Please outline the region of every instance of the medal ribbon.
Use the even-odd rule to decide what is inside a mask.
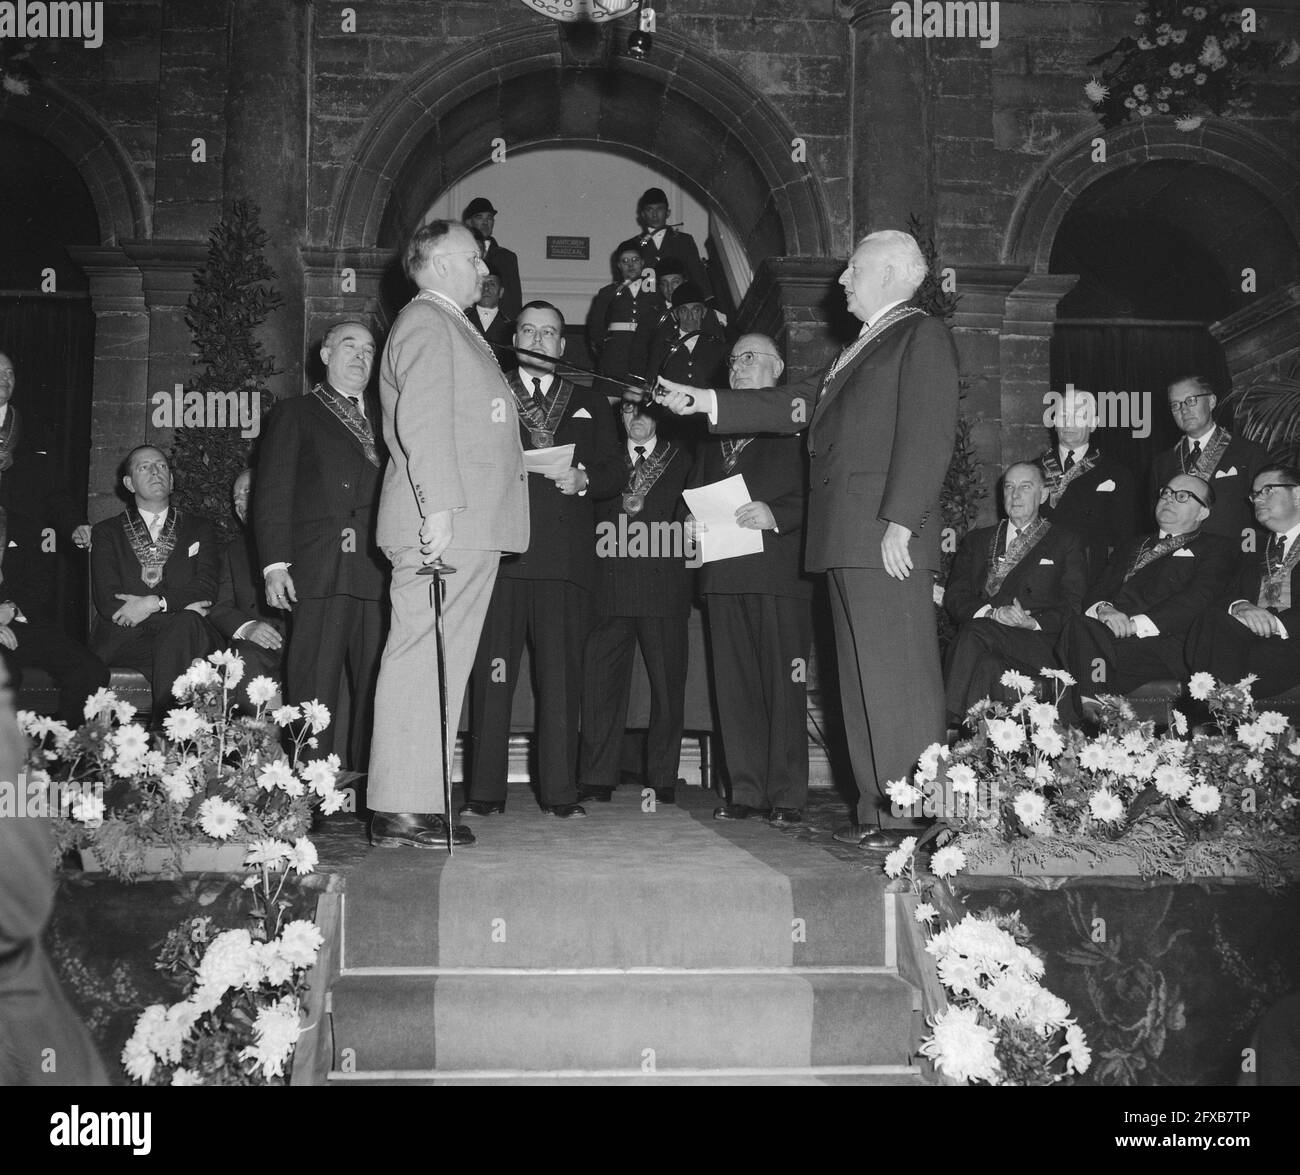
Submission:
[[[1198,477],[1210,484],[1212,475],[1215,471],[1223,454],[1232,438],[1226,429],[1219,428],[1212,443],[1201,451],[1197,460],[1190,469],[1185,467],[1185,461],[1180,442],[1179,455],[1180,465],[1184,474]]]
[[[567,380],[557,378],[558,388],[547,412],[544,417],[531,395],[523,391],[522,381],[516,373],[510,380],[511,391],[515,399],[521,423],[530,432],[530,441],[533,434],[539,431],[549,432],[553,438],[571,398],[573,387]]]
[[[925,314],[920,309],[906,305],[900,305],[887,312],[880,320],[841,352],[834,362],[824,378],[819,393],[819,398],[824,395],[829,385],[836,375],[868,344],[893,325],[913,316]]]
[[[755,436],[744,436],[723,438],[722,445],[724,472],[729,474],[733,471],[743,450],[754,440]]]
[[[1008,545],[1004,556],[1000,558],[996,555],[998,544],[1009,524],[1006,520],[1000,522],[991,539],[988,555],[989,570],[985,585],[985,593],[990,597],[996,595],[1008,575],[1050,528],[1051,524],[1041,517],[1031,526],[1021,531],[1016,540]]]
[[[156,542],[150,539],[148,529],[137,509],[130,509],[122,515],[123,525],[134,554],[141,566],[143,582],[153,588],[161,581],[163,568],[175,548],[179,511],[172,507]],[[150,580],[150,568],[157,568],[157,578]]]
[[[431,302],[446,310],[458,322],[465,334],[469,336],[477,347],[491,358],[493,365],[499,369],[499,363],[494,350],[483,335],[473,325],[463,311],[448,299],[431,291],[422,290],[411,300]]]
[[[375,467],[379,467],[380,463],[371,426],[367,418],[360,413],[351,402],[332,389],[327,389],[323,384],[316,384],[311,391],[347,428],[364,451],[367,461]]]
[[[670,443],[665,442],[660,444],[652,455],[644,460],[638,471],[634,467],[629,470],[629,480],[624,495],[639,494],[643,496],[656,484],[676,452]]]
[[[1057,449],[1054,447],[1044,451],[1039,460],[1044,472],[1049,494],[1048,503],[1054,510],[1068,486],[1078,477],[1094,467],[1099,459],[1101,453],[1090,447],[1088,454],[1068,471],[1063,470]]]
[[[1291,589],[1291,575],[1300,558],[1300,540],[1290,544],[1292,548],[1275,567],[1270,566],[1266,553],[1265,570],[1261,577],[1261,582],[1258,606],[1286,610],[1292,606]]]
[[[1127,583],[1137,572],[1156,560],[1190,543],[1201,532],[1197,530],[1155,541],[1145,540],[1124,576],[1123,582]]]

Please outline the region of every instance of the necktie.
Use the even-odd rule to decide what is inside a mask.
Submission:
[[[1201,450],[1199,441],[1189,439],[1187,447],[1187,462],[1189,466],[1194,464],[1199,458]]]
[[[1072,451],[1069,451],[1066,456],[1063,466],[1063,472],[1069,472],[1075,464],[1075,459]]]
[[[354,395],[348,395],[346,398],[356,411],[364,418],[365,414],[363,406],[360,398]]]
[[[632,467],[634,475],[644,464],[646,451],[645,446],[638,445],[633,447],[636,457]]]
[[[147,526],[151,541],[156,542],[161,528],[162,520],[162,514],[147,514]]]
[[[532,381],[533,387],[533,391],[532,395],[535,405],[544,413],[548,410],[548,406],[546,397],[542,390],[540,378],[533,378]]]
[[[1284,551],[1286,539],[1286,535],[1278,533],[1274,536],[1271,542],[1271,549],[1270,553],[1274,561],[1280,565],[1284,557]]]

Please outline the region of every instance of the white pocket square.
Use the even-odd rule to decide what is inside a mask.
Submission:
[[[1039,560],[1039,566],[1054,566],[1054,560],[1047,558],[1043,558]]]
[[[198,554],[200,545],[197,541],[190,545],[187,556],[192,557]]]
[[[1116,487],[1115,481],[1111,479],[1108,479],[1096,487],[1096,492],[1111,492],[1115,491]]]
[[[572,419],[576,420],[579,419],[591,419],[590,413],[585,408],[581,408],[574,413]]]
[[[1219,470],[1215,472],[1215,479],[1219,478],[1232,476],[1236,476],[1238,472],[1234,466],[1226,470]]]
[[[1188,557],[1186,558],[1194,557],[1194,552],[1185,548],[1179,548],[1173,552],[1173,557]]]

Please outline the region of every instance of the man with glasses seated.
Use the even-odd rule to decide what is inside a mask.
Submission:
[[[464,812],[484,816],[505,811],[511,710],[522,648],[528,641],[537,688],[535,723],[540,801],[544,811],[562,818],[586,815],[577,802],[577,769],[583,650],[594,618],[592,595],[596,582],[595,502],[621,490],[625,473],[612,413],[603,395],[556,375],[553,362],[524,355],[509,381],[518,413],[521,443],[526,451],[570,444],[575,448],[568,470],[552,477],[532,472],[528,478],[531,544],[526,552],[503,556],[480,639],[470,688],[473,753]],[[523,307],[512,339],[517,347],[558,358],[564,353],[564,318],[552,304],[535,300]]]
[[[763,551],[702,564],[698,589],[705,600],[714,689],[730,799],[713,813],[719,821],[760,817],[779,827],[800,823],[807,796],[808,756],[805,667],[812,642],[812,578],[800,570],[808,483],[803,441],[796,436],[717,436],[706,442],[691,482],[697,487],[741,475],[751,499],[736,510],[740,526],[762,531]],[[732,389],[757,389],[777,386],[785,366],[771,337],[750,333],[738,339],[727,361]]]
[[[1289,465],[1268,465],[1254,479],[1250,496],[1256,520],[1270,537],[1255,554],[1241,563],[1235,576],[1217,603],[1201,616],[1189,634],[1187,648],[1190,667],[1194,672],[1208,672],[1221,681],[1236,682],[1248,674],[1257,676],[1252,692],[1256,700],[1275,697],[1300,683],[1300,469]]]
[[[1214,503],[1214,489],[1200,477],[1178,474],[1161,490],[1155,510],[1156,530],[1119,546],[1084,602],[1084,614],[1067,617],[1056,646],[1059,660],[1075,679],[1062,714],[1071,723],[1094,708],[1098,694],[1125,694],[1152,680],[1187,677],[1185,646],[1188,631],[1206,607],[1224,591],[1239,553],[1233,541],[1203,530]]]
[[[1214,488],[1214,503],[1203,525],[1204,531],[1234,539],[1239,551],[1251,549],[1243,545],[1244,534],[1254,529],[1252,516],[1245,498],[1248,488],[1268,457],[1262,447],[1215,424],[1213,415],[1218,399],[1207,379],[1196,374],[1176,379],[1168,388],[1168,400],[1175,424],[1184,435],[1175,447],[1158,454],[1153,463],[1149,493],[1150,504],[1154,507],[1158,489],[1167,485],[1175,475],[1185,474],[1201,478]]]

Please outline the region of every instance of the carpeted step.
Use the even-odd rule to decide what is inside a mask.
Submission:
[[[826,1066],[907,1065],[912,1017],[912,988],[895,974],[883,971],[839,969],[728,973],[595,974],[345,975],[332,988],[335,1067],[361,1073],[407,1069],[424,1071],[637,1070],[651,1064],[655,1070],[798,1069]]]
[[[729,827],[698,816],[700,803],[711,805],[713,797],[687,797],[687,807],[665,806],[646,812],[637,793],[619,791],[611,804],[592,804],[587,820],[558,822],[512,796],[507,815],[473,821],[480,844],[454,854],[408,851],[374,852],[349,879],[344,908],[343,968],[404,967],[771,967],[809,965],[877,965],[885,963],[884,878],[878,871],[856,867],[758,822]]]

